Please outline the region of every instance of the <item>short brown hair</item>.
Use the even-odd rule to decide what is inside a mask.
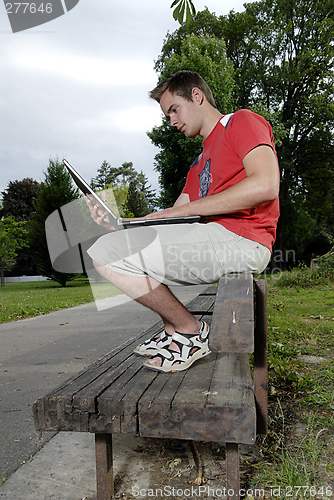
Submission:
[[[197,73],[187,70],[182,70],[175,73],[157,85],[148,95],[159,103],[163,94],[168,90],[170,93],[178,95],[188,100],[192,101],[192,89],[195,87],[199,88],[203,93],[210,104],[216,108],[214,97],[210,88],[202,77]]]

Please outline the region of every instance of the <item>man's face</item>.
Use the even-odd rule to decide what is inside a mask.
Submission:
[[[169,90],[165,91],[160,100],[160,106],[166,117],[169,117],[171,126],[177,127],[179,131],[183,132],[188,137],[195,137],[200,134],[201,126],[201,119],[200,110],[196,100],[191,101],[175,94],[170,93]]]

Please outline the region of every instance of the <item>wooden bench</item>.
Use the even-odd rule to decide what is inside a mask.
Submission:
[[[209,287],[186,306],[199,318],[211,323],[210,342],[211,354],[195,363],[189,370],[168,374],[152,371],[142,366],[142,359],[133,354],[133,349],[139,343],[162,329],[162,322],[158,323],[138,337],[120,346],[46,396],[38,399],[33,408],[36,429],[46,431],[78,431],[95,433],[97,482],[97,500],[109,500],[113,495],[112,434],[122,433],[154,438],[163,438],[226,443],[227,490],[229,499],[239,499],[239,444],[254,444],[257,433],[265,434],[267,430],[267,370],[266,347],[266,280],[253,280],[251,273],[223,277],[216,287]],[[250,353],[254,353],[253,379],[251,375]]]

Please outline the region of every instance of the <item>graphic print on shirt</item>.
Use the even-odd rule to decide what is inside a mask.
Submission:
[[[202,171],[199,175],[200,185],[199,197],[204,198],[202,197],[206,197],[210,186],[210,184],[212,181],[212,175],[210,172],[211,159],[208,159],[206,162],[204,167]]]

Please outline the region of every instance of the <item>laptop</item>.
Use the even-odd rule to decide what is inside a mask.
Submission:
[[[118,230],[127,228],[144,226],[174,224],[199,222],[201,216],[192,216],[176,217],[144,220],[140,218],[122,218],[117,216],[111,209],[92,189],[88,184],[65,158],[63,162],[77,186],[83,193],[83,194],[92,196],[96,202],[100,205],[103,210],[107,212],[111,220],[111,224]]]

